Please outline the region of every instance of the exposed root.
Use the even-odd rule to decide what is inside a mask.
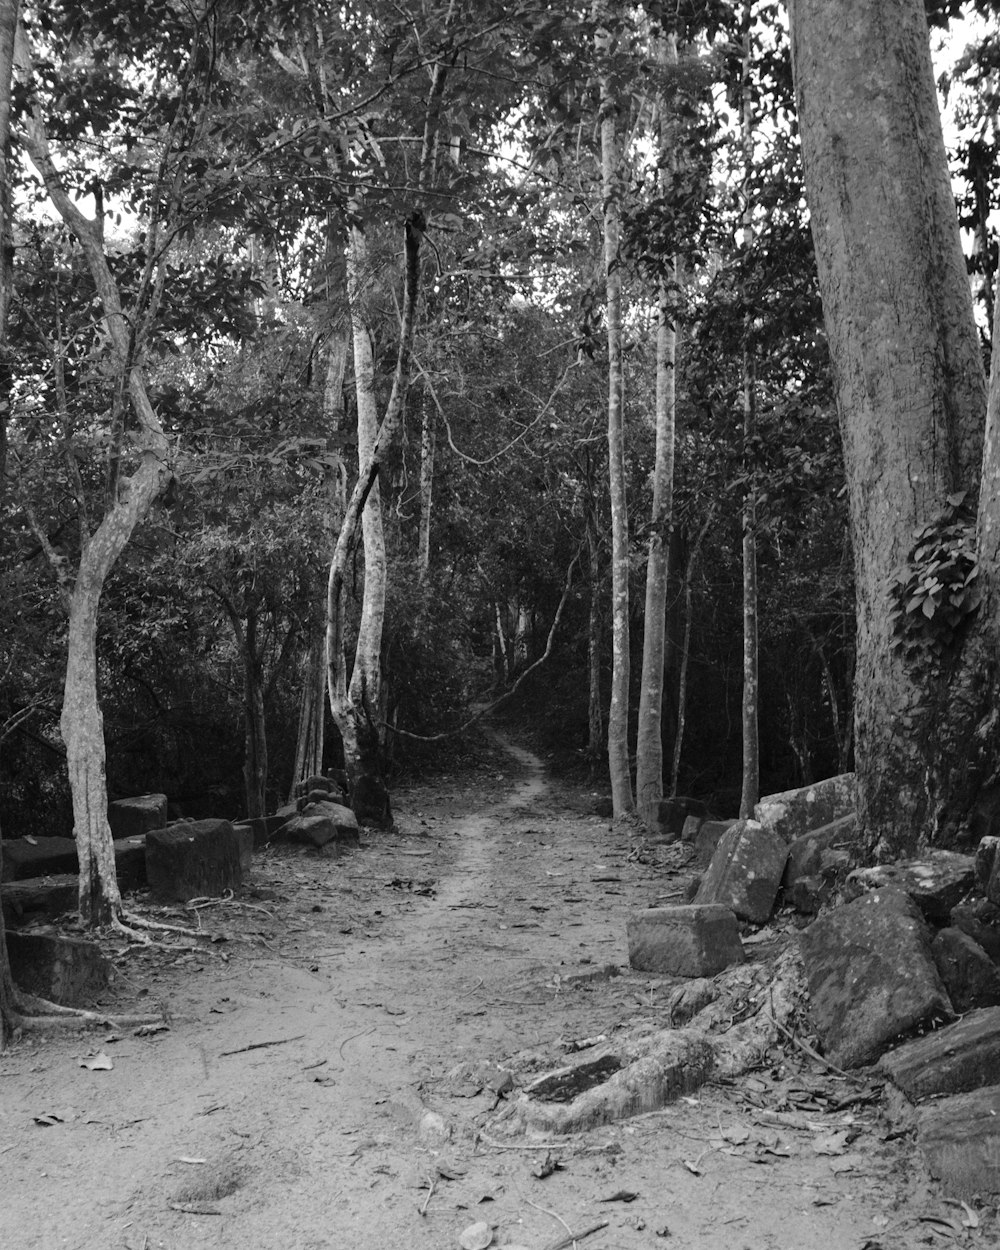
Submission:
[[[120,915],[113,918],[112,927],[131,941],[151,944],[151,939],[148,935],[135,932],[139,930],[146,930],[171,933],[190,938],[202,937],[197,930],[187,927],[167,924],[163,922],[154,921],[122,909]]]
[[[12,1033],[41,1031],[56,1028],[80,1028],[91,1026],[122,1028],[159,1023],[163,1017],[158,1014],[151,1014],[115,1016],[61,1005],[25,992],[14,986],[12,990],[9,1018]]]

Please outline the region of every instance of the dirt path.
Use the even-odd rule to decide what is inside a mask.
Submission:
[[[673,986],[627,970],[625,915],[670,891],[663,869],[637,860],[627,839],[548,782],[532,754],[495,737],[491,774],[409,791],[398,798],[398,830],[339,860],[275,849],[255,860],[254,889],[242,903],[202,910],[204,928],[228,939],[196,951],[125,955],[110,1011],[161,1000],[170,1015],[170,1030],[148,1035],[95,1033],[19,1043],[0,1059],[0,1246],[7,1250],[194,1250],[206,1246],[256,1250],[374,1250],[458,1247],[461,1230],[480,1220],[494,1226],[496,1242],[536,1250],[606,1220],[607,1226],[580,1243],[587,1250],[667,1245],[702,1250],[889,1250],[917,1245],[921,1212],[955,1220],[958,1244],[975,1237],[926,1185],[905,1142],[886,1141],[875,1108],[832,1109],[845,1087],[783,1063],[730,1087],[711,1086],[666,1110],[560,1142],[551,1153],[562,1165],[545,1179],[533,1174],[547,1152],[522,1138],[496,1146],[489,1130],[498,1062],[519,1054],[519,1071],[556,1067],[566,1059],[563,1043],[630,1026],[664,1027],[663,1002]],[[101,1050],[111,1058],[112,1071],[88,1071],[79,1061]],[[840,1148],[830,1155],[815,1152],[825,1132]],[[592,976],[608,963],[625,970],[618,978]]]

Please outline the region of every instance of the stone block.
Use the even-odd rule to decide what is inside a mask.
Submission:
[[[901,889],[913,899],[927,918],[937,922],[947,921],[952,909],[966,898],[975,885],[975,860],[973,856],[938,849],[919,858],[855,870],[850,877],[867,890],[889,887]]]
[[[981,899],[960,904],[952,909],[950,916],[950,924],[968,935],[984,950],[994,963],[1000,964],[1000,906],[991,903],[987,900]]]
[[[826,779],[812,785],[766,796],[755,806],[754,816],[757,821],[783,838],[786,843],[813,829],[817,829],[839,820],[856,810],[854,773],[848,773]]]
[[[3,850],[3,881],[13,881],[36,877],[74,873],[78,873],[79,867],[75,839],[53,837],[28,840],[24,838],[5,840]]]
[[[220,819],[208,819],[177,824],[146,834],[146,863],[148,882],[154,897],[164,901],[186,901],[195,897],[217,897],[229,890],[237,893],[244,883],[243,865],[249,852],[247,837],[237,834],[230,822]]]
[[[334,826],[338,843],[355,846],[360,844],[360,830],[358,820],[355,814],[350,808],[338,803],[328,801],[311,804],[302,811],[301,817],[321,816],[331,821]]]
[[[268,829],[268,818],[259,817],[251,818],[238,822],[234,822],[233,827],[238,830],[249,830],[253,850],[259,850],[266,846],[270,839]]]
[[[994,836],[989,836],[981,839],[975,853],[975,863],[976,885],[982,894],[986,894],[997,865],[998,857],[997,851],[1000,846],[1000,837]]]
[[[694,842],[701,827],[704,822],[703,818],[697,815],[689,815],[685,820],[681,832],[681,841],[688,843]]]
[[[657,822],[660,833],[675,840],[681,837],[686,820],[693,815],[703,821],[708,817],[708,810],[704,801],[682,796],[674,796],[660,801],[657,812]]]
[[[939,931],[932,943],[932,955],[955,1012],[962,1014],[976,1008],[1000,1006],[1000,969],[976,941],[958,928],[950,927]],[[1000,1066],[1000,1051],[998,1051],[998,1066]]]
[[[806,914],[815,914],[822,905],[830,901],[855,864],[857,829],[856,815],[852,813],[827,825],[800,835],[789,844],[788,861],[782,883],[786,899],[797,910]]]
[[[337,840],[336,824],[329,817],[319,814],[301,814],[287,821],[280,830],[281,839],[297,844],[320,848]]]
[[[1000,1193],[1000,1086],[993,1086],[935,1101],[920,1109],[917,1124],[917,1141],[926,1158],[931,1175],[940,1182],[947,1195],[962,1201],[970,1201],[974,1198],[995,1199]]]
[[[96,943],[79,938],[44,932],[14,930],[6,936],[13,979],[21,989],[65,1006],[78,1007],[90,1006],[111,979],[111,965]]]
[[[700,825],[694,844],[698,862],[701,867],[708,867],[722,838],[728,829],[738,822],[734,820],[715,821],[707,820]]]
[[[788,858],[788,845],[780,835],[751,820],[734,823],[722,837],[702,881],[694,901],[698,904],[720,904],[730,909],[737,918],[756,924],[764,924],[771,915]]]
[[[735,915],[727,908],[718,904],[704,905],[693,904],[652,909],[632,916],[627,923],[630,965],[638,970],[688,977],[711,977],[730,965],[743,962],[745,958]]]
[[[878,1064],[878,1070],[883,1073],[915,1103],[934,1096],[959,1094],[992,1085],[1000,1081],[1000,1006],[972,1011],[955,1023],[904,1043],[883,1055]]]
[[[0,895],[5,926],[9,929],[43,917],[52,919],[67,912],[77,911],[79,886],[78,872],[28,879],[6,883],[0,886]]]
[[[342,787],[333,778],[321,775],[314,775],[296,784],[295,791],[296,798],[307,796],[310,792],[319,791],[334,794],[340,793]]]
[[[915,903],[902,890],[886,889],[866,894],[821,916],[798,936],[811,998],[811,1016],[825,1053],[836,1066],[851,1068],[874,1062],[893,1041],[930,1027],[952,1015],[951,1006],[932,957],[928,929]]]
[[[114,844],[116,875],[121,892],[126,893],[145,888],[147,883],[145,847],[145,835],[138,835],[127,838],[116,840]]]
[[[165,794],[151,793],[115,801],[109,804],[108,817],[114,839],[125,838],[144,834],[152,830],[162,828],[167,824],[168,801]]]

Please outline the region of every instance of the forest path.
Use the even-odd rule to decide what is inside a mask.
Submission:
[[[566,1233],[609,1221],[584,1250],[670,1245],[701,1250],[857,1250],[867,1242],[891,1250],[904,1192],[913,1193],[900,1145],[879,1143],[876,1123],[859,1123],[856,1163],[817,1155],[800,1134],[771,1132],[776,1147],[748,1156],[719,1137],[725,1127],[753,1122],[746,1088],[711,1087],[663,1111],[558,1143],[561,1168],[543,1180],[531,1171],[546,1152],[522,1140],[503,1150],[476,1139],[497,1097],[482,1085],[497,1061],[530,1051],[541,1070],[566,1062],[561,1041],[609,1032],[625,1021],[663,1027],[662,1004],[672,985],[628,970],[625,920],[671,888],[664,870],[638,860],[627,835],[585,811],[591,799],[552,783],[532,753],[493,732],[483,770],[410,789],[398,799],[398,828],[338,861],[281,847],[255,860],[254,888],[244,901],[200,912],[206,928],[228,940],[189,952],[136,952],[123,957],[114,1006],[122,1010],[161,1000],[172,1018],[170,1030],[144,1037],[100,1033],[19,1043],[0,1059],[0,1245],[6,1250],[200,1250],[203,1246],[261,1250],[437,1250],[458,1246],[461,1230],[482,1219],[496,1227],[495,1243],[541,1250]],[[113,1060],[113,1071],[88,1071],[79,1061],[100,1049]],[[619,965],[622,976],[586,979],[605,964]],[[757,1105],[781,1072],[757,1080]]]

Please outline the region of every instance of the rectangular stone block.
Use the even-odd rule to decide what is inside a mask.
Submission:
[[[959,1200],[970,1201],[977,1196],[989,1200],[1000,1196],[1000,1086],[992,1086],[930,1103],[918,1113],[918,1143],[926,1158],[932,1176],[940,1181],[946,1194]]]
[[[848,773],[826,779],[809,786],[794,789],[763,797],[754,809],[754,816],[757,821],[778,834],[787,842],[810,830],[829,824],[855,811],[855,774]]]
[[[164,901],[186,901],[195,897],[218,897],[230,889],[235,893],[241,889],[244,880],[243,865],[252,835],[239,835],[227,820],[208,819],[200,821],[183,822],[146,834],[146,866],[149,885],[154,897]]]
[[[21,989],[65,1006],[79,1007],[91,1005],[111,979],[111,965],[95,943],[87,940],[50,933],[12,931],[6,936],[13,979]]]
[[[77,909],[79,886],[77,872],[4,883],[0,889],[4,922],[8,930],[29,921],[43,917],[52,918]]]
[[[704,820],[700,826],[694,839],[694,845],[699,866],[707,869],[722,838],[727,831],[737,821],[733,820],[716,821]]]
[[[108,816],[113,838],[118,839],[141,835],[152,830],[162,828],[166,825],[168,801],[165,794],[151,793],[115,801],[109,804]]]
[[[78,860],[75,840],[71,838],[40,838],[30,841],[24,838],[5,840],[3,850],[3,881],[25,880],[29,878],[79,872]]]
[[[737,918],[758,925],[766,923],[773,909],[788,857],[788,845],[780,835],[752,820],[741,820],[732,825],[722,837],[695,897],[695,902],[701,904],[720,904],[730,909]]]
[[[956,1095],[992,1085],[1000,1078],[1000,1006],[970,1012],[955,1023],[905,1043],[882,1056],[877,1067],[914,1102],[938,1095]]]
[[[730,965],[743,962],[745,958],[735,915],[725,906],[696,904],[651,909],[631,917],[627,923],[630,965],[637,970],[689,977],[712,976]]]

